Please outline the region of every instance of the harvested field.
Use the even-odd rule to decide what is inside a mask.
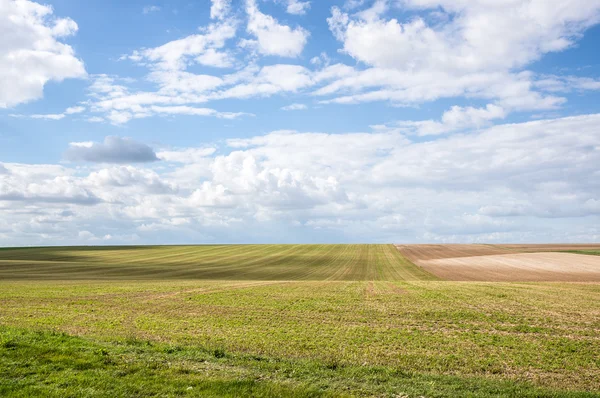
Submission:
[[[454,244],[450,245],[438,244],[417,244],[413,245],[395,245],[404,256],[417,265],[420,260],[427,260],[449,258],[459,257],[480,256],[511,253],[516,252],[514,249],[490,245],[462,244]]]
[[[445,280],[464,281],[532,281],[583,282],[600,282],[600,257],[568,253],[543,252],[545,253],[525,253],[445,258],[419,261],[419,266]]]
[[[600,244],[504,244],[500,245],[482,244],[414,244],[410,245],[395,245],[404,256],[414,263],[419,265],[421,260],[427,260],[449,258],[479,256],[496,255],[516,253],[547,252],[576,251],[596,251],[600,250]]]

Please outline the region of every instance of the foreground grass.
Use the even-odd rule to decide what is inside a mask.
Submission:
[[[440,391],[467,388],[474,379],[486,380],[506,396],[523,381],[550,391],[598,391],[600,376],[600,284],[527,284],[418,281],[412,282],[264,282],[230,281],[50,282],[0,282],[0,325],[21,330],[54,330],[90,339],[112,351],[115,340],[148,341],[159,346],[165,345],[206,352],[223,352],[234,358],[257,357],[298,366],[298,372],[312,372],[310,364],[341,369],[382,368],[384,373],[400,371],[412,375],[428,375]],[[428,390],[415,388],[415,395],[434,396]],[[142,366],[148,357],[140,356],[131,360]],[[89,371],[81,378],[100,383]],[[238,379],[226,373],[219,373],[230,383]],[[36,380],[37,369],[34,365],[29,377]],[[352,388],[364,389],[360,381]],[[302,392],[313,387],[299,386]],[[3,375],[6,370],[5,363],[0,370]]]
[[[498,283],[438,281],[409,262],[388,246],[295,246],[248,246],[245,258],[240,247],[110,248],[102,251],[88,248],[19,249],[0,251],[0,396],[176,396],[183,395],[220,396],[449,396],[600,396],[600,284],[570,283]],[[151,281],[152,274],[164,279]]]
[[[424,396],[433,397],[463,396],[468,397],[595,397],[594,393],[559,391],[540,388],[527,383],[518,383],[480,378],[420,374],[396,368],[377,366],[341,366],[336,364],[305,361],[278,360],[266,357],[231,354],[223,350],[206,350],[131,339],[109,342],[101,342],[69,336],[59,332],[35,332],[2,327],[0,331],[0,367],[2,374],[0,381],[0,395],[10,397],[46,396],[51,397],[79,396],[92,397],[117,396],[168,396],[238,397],[242,396],[275,397],[387,396],[394,397]]]

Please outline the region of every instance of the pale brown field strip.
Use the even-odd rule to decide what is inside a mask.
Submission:
[[[498,254],[504,254],[517,252],[509,248],[505,248],[488,245],[458,244],[447,245],[441,244],[417,244],[413,245],[395,245],[404,256],[414,263],[417,263],[421,260],[426,260],[457,257],[480,256]]]
[[[461,257],[418,261],[421,267],[443,279],[455,281],[545,281],[568,282],[600,282],[600,256],[591,256],[578,254],[546,252],[542,253],[523,253],[496,255]]]
[[[600,244],[505,244],[499,245],[477,244],[412,244],[408,245],[396,245],[400,252],[413,263],[417,263],[421,260],[427,260],[447,258],[479,256],[495,255],[517,253],[546,252],[585,250],[600,250]]]

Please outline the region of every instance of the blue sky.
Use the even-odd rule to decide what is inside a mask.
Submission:
[[[149,2],[148,1],[0,1],[0,245],[285,242],[582,242],[600,240],[600,50],[600,1],[482,0],[233,0]]]

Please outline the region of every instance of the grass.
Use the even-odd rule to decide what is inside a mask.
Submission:
[[[594,397],[593,393],[556,391],[536,387],[528,383],[518,383],[474,377],[463,377],[419,374],[404,370],[378,366],[341,366],[313,361],[276,360],[258,356],[240,355],[133,339],[120,340],[109,343],[74,337],[58,332],[36,332],[0,327],[0,365],[4,371],[0,382],[0,395],[15,397],[45,396],[50,397],[78,396],[97,397],[111,396],[144,397],[148,396],[175,397],[183,396],[226,397],[254,396],[261,397],[335,397],[365,395],[397,397],[419,396],[440,397],[451,396],[482,397],[490,396],[507,397]]]
[[[600,256],[600,250],[575,250],[571,251],[568,251],[566,252],[580,254],[593,255]]]
[[[0,396],[312,396],[419,396],[436,397],[471,396],[600,397],[600,284],[565,283],[496,283],[439,281],[401,257],[390,245],[322,246],[294,246],[276,245],[127,248],[43,248],[0,251],[0,375]],[[159,281],[142,273],[145,268]]]

